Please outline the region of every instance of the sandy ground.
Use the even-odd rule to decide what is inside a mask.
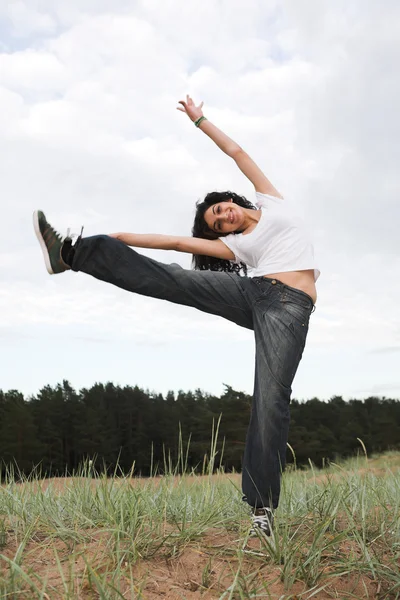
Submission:
[[[172,600],[208,600],[220,598],[233,582],[240,562],[242,575],[252,575],[242,587],[249,593],[257,588],[260,597],[276,600],[296,600],[312,598],[316,600],[362,598],[378,598],[379,585],[368,577],[356,574],[329,578],[330,566],[326,567],[324,574],[328,579],[321,580],[321,587],[329,583],[323,591],[306,593],[307,587],[303,582],[296,582],[286,591],[281,580],[282,568],[266,563],[263,557],[250,554],[264,552],[258,539],[252,539],[246,547],[248,553],[242,560],[235,552],[223,554],[227,548],[235,548],[235,533],[210,529],[200,540],[191,543],[175,556],[167,556],[160,553],[153,558],[139,561],[132,565],[124,563],[121,569],[127,574],[118,580],[118,589],[124,598],[131,599],[155,600],[161,598]],[[109,562],[106,558],[107,534],[101,531],[93,531],[91,541],[76,545],[72,554],[66,545],[59,540],[39,540],[28,543],[25,551],[24,569],[28,574],[30,570],[46,581],[49,600],[60,600],[65,597],[63,581],[55,556],[56,550],[65,579],[72,575],[74,583],[74,599],[83,600],[101,597],[89,586],[87,562],[99,573],[109,570],[108,581],[112,579]],[[3,553],[10,558],[14,557],[18,546],[10,544]],[[340,550],[347,554],[352,550],[351,543],[346,541]],[[25,596],[21,590],[17,598],[36,598],[29,590]],[[134,587],[132,591],[130,569],[133,575]],[[236,593],[231,597],[238,600],[240,596]]]
[[[322,557],[323,571],[320,586],[327,586],[320,591],[307,592],[307,585],[301,581],[294,581],[287,590],[282,581],[284,565],[272,567],[265,550],[258,539],[249,540],[245,554],[238,553],[238,534],[224,529],[209,528],[201,538],[171,552],[171,545],[156,552],[153,557],[134,561],[124,560],[120,563],[121,576],[116,587],[123,598],[139,600],[152,600],[163,598],[170,600],[209,600],[213,599],[236,600],[250,596],[251,591],[258,590],[258,597],[273,600],[325,600],[335,598],[339,600],[373,598],[384,600],[391,600],[370,575],[348,574],[339,577],[334,575],[334,561],[328,556]],[[66,597],[66,586],[74,591],[71,597],[84,600],[101,597],[90,582],[89,565],[110,582],[115,571],[117,559],[112,550],[113,541],[111,533],[101,529],[87,530],[76,532],[84,541],[71,544],[57,537],[38,535],[26,545],[23,555],[23,570],[32,577],[34,573],[47,583],[43,597],[52,600],[60,600]],[[400,473],[400,460],[399,455],[383,465],[378,459],[366,462],[358,472],[365,476],[368,472],[381,477],[387,470],[387,465]],[[44,490],[51,486],[60,493],[73,483],[70,478],[56,478],[22,485],[39,486]],[[340,544],[338,552],[346,556],[360,556],[359,546],[349,538]],[[10,530],[6,546],[0,552],[5,558],[14,559],[19,547]],[[223,594],[235,580],[240,565],[241,583],[248,596],[241,596],[236,592]],[[320,472],[314,476],[310,471],[309,482],[326,483],[330,477],[341,478],[341,473],[327,475]],[[240,475],[212,475],[215,484],[222,478],[228,477],[240,487]],[[32,600],[37,597],[23,586],[15,597]],[[129,483],[134,487],[148,484],[148,479],[132,478]],[[7,562],[0,557],[0,579],[9,568]],[[200,477],[187,477],[186,482],[195,484],[200,482]],[[161,482],[162,478],[157,476],[152,482]],[[99,483],[93,480],[91,485],[95,486]]]

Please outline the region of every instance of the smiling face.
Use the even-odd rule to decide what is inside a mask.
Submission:
[[[227,201],[219,202],[209,207],[204,214],[204,219],[210,229],[218,235],[231,233],[237,231],[243,227],[245,215],[243,209],[231,200]]]

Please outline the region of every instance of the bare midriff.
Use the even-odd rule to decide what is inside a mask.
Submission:
[[[310,296],[315,304],[316,303],[317,295],[314,277],[314,269],[305,270],[289,272],[268,274],[263,276],[271,279],[275,279],[291,287],[301,290]]]

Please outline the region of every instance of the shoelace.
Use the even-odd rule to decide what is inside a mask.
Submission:
[[[81,238],[83,234],[84,226],[81,227],[81,231],[78,235],[78,233],[72,233],[71,235],[71,229],[69,228],[67,229],[67,233],[65,238],[63,239],[67,240],[71,240],[72,241],[77,238]]]
[[[266,532],[270,533],[272,529],[273,518],[272,511],[267,508],[264,509],[265,513],[263,514],[252,514],[253,528],[254,532],[256,527]]]

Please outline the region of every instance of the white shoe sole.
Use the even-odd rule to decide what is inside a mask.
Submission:
[[[51,264],[50,257],[48,252],[47,247],[40,231],[39,223],[39,219],[38,212],[40,211],[35,210],[33,214],[33,222],[35,233],[40,244],[43,254],[46,267],[49,274],[54,274]]]

